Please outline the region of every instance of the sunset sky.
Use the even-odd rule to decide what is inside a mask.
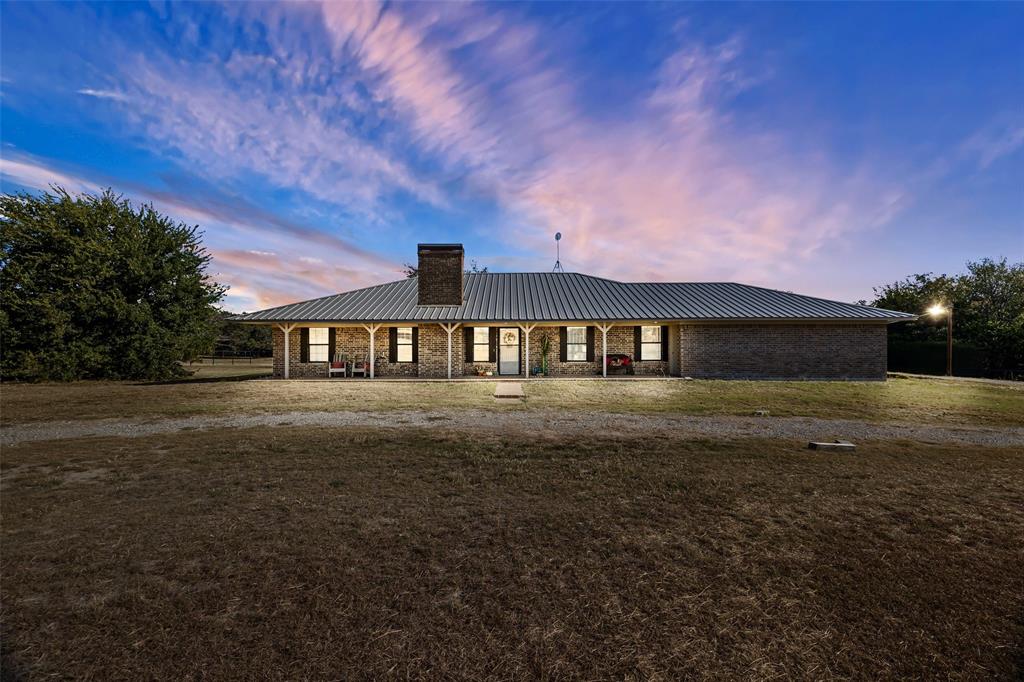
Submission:
[[[400,278],[401,263],[414,261],[416,242],[464,242],[467,256],[496,271],[548,271],[554,263],[553,233],[560,230],[565,269],[622,280],[737,281],[843,300],[870,298],[874,286],[917,272],[958,272],[967,259],[1024,255],[1024,4],[750,4],[186,4],[106,4],[2,3],[2,189],[8,192],[60,185],[74,192],[113,189],[203,229],[217,279],[229,285],[228,309],[251,310]]]

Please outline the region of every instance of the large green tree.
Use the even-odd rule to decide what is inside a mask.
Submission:
[[[220,328],[215,306],[223,297],[226,288],[211,280],[206,271],[211,258],[201,244],[198,228],[174,221],[146,205],[133,207],[129,201],[108,191],[98,196],[85,194],[73,196],[57,186],[51,192],[40,194],[0,194],[0,374],[3,378],[32,380],[121,379],[163,379],[182,374],[179,362],[209,351]]]
[[[932,350],[939,351],[931,354],[943,360],[940,366],[944,369],[945,317],[933,317],[923,313],[933,304],[952,305],[954,314],[954,337],[957,343],[954,354],[954,374],[969,369],[988,376],[1021,378],[1024,374],[1024,263],[1009,264],[1005,258],[999,261],[984,259],[967,263],[965,272],[958,275],[919,274],[875,289],[876,296],[873,306],[923,314],[919,321],[895,326],[890,334],[890,349],[896,351],[895,357],[907,351],[922,355]]]

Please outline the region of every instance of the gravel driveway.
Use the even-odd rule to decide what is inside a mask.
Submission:
[[[851,441],[901,439],[932,443],[947,443],[1024,448],[1024,427],[948,427],[806,418],[652,415],[566,412],[562,411],[498,412],[485,410],[455,411],[438,410],[397,413],[343,412],[294,412],[278,414],[258,414],[217,417],[206,416],[153,420],[103,420],[52,422],[0,427],[0,445],[95,436],[135,437],[189,430],[289,426],[398,428],[416,427],[446,430],[491,431],[539,436],[589,435],[600,434],[606,437],[670,436],[677,438],[785,438],[815,440],[843,439]]]

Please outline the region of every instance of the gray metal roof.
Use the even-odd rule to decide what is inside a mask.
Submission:
[[[306,301],[234,316],[234,320],[252,322],[495,322],[727,320],[863,320],[886,322],[914,319],[915,315],[735,283],[626,283],[575,273],[485,273],[465,275],[463,306],[417,306],[417,278],[411,278]]]

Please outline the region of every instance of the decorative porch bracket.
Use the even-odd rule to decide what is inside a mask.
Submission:
[[[596,328],[601,331],[602,335],[602,376],[606,378],[607,376],[607,332],[612,328],[613,324],[609,323],[607,324],[595,324]]]
[[[284,380],[289,378],[290,354],[290,340],[289,342],[290,333],[297,325],[294,323],[284,323],[276,325],[284,333],[284,355],[283,376]]]
[[[375,377],[375,334],[382,325],[380,324],[362,324],[363,328],[369,332],[369,351],[370,373],[369,375],[371,379]]]
[[[447,377],[449,381],[452,379],[452,333],[459,327],[461,323],[451,323],[447,324],[443,323],[439,323],[439,325],[447,334]]]
[[[519,327],[524,333],[525,339],[525,376],[528,380],[531,377],[530,370],[529,336],[531,331],[536,328],[537,324],[520,324]]]

